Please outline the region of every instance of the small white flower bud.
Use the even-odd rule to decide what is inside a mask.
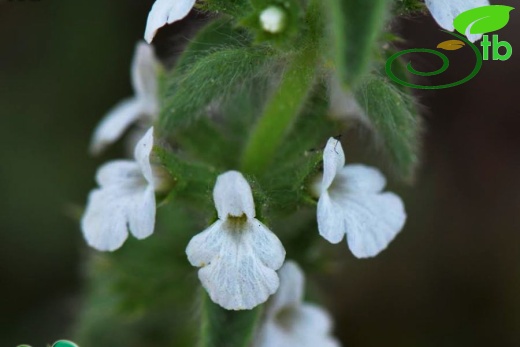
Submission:
[[[263,29],[268,32],[274,34],[282,32],[285,27],[286,21],[286,15],[285,11],[280,8],[276,6],[270,6],[263,11],[260,15],[260,21]]]

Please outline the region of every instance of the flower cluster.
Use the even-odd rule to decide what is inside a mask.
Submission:
[[[230,311],[251,310],[265,302],[266,310],[254,341],[254,347],[324,346],[329,347],[341,346],[331,334],[332,320],[328,313],[319,306],[303,302],[304,273],[294,261],[286,261],[286,250],[279,237],[285,231],[278,225],[272,232],[269,222],[256,207],[255,173],[244,169],[242,173],[230,166],[219,171],[219,175],[206,185],[213,185],[213,199],[217,217],[206,229],[192,237],[186,248],[187,261],[197,269],[199,280],[213,302]],[[195,5],[197,0],[157,0],[149,13],[144,42],[138,43],[131,69],[132,82],[135,92],[133,97],[123,101],[110,111],[95,130],[90,147],[92,154],[98,154],[124,134],[132,125],[137,124],[139,140],[131,142],[134,149],[133,160],[114,160],[98,168],[96,179],[99,186],[90,193],[81,224],[84,237],[89,245],[100,251],[114,251],[122,247],[129,234],[138,239],[148,238],[154,233],[158,193],[168,193],[176,172],[165,175],[162,161],[155,155],[157,143],[154,132],[160,108],[158,78],[161,66],[150,44],[161,27],[185,18]],[[338,245],[344,238],[353,255],[358,258],[374,257],[384,250],[403,228],[407,217],[402,199],[394,193],[384,191],[387,179],[378,169],[360,164],[346,164],[344,151],[341,142],[335,138],[329,138],[321,154],[322,171],[316,166],[307,174],[302,187],[316,217],[318,233],[328,242]],[[291,2],[268,2],[267,6],[255,12],[258,29],[275,36],[281,33],[294,22],[284,6],[293,6]],[[425,0],[438,24],[449,30],[453,30],[453,17],[468,8],[486,5],[488,0],[462,1]],[[329,79],[331,87],[328,96],[332,112],[337,114],[352,113],[365,124],[371,125],[368,117],[351,95],[345,93],[335,75]],[[315,61],[312,55],[302,57],[301,62]],[[285,130],[276,129],[276,133],[283,134]],[[472,41],[478,38],[467,34]]]

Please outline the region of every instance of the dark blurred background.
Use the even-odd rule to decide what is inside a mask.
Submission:
[[[423,163],[413,187],[393,185],[405,200],[409,217],[407,226],[389,249],[373,260],[357,261],[345,249],[340,276],[329,278],[325,300],[336,316],[336,333],[347,347],[520,346],[520,60],[515,51],[520,44],[520,12],[513,10],[510,23],[499,32],[499,37],[514,46],[511,60],[485,62],[480,74],[467,84],[446,90],[418,92],[426,125]],[[69,338],[75,315],[80,308],[85,249],[76,217],[94,183],[95,168],[122,149],[117,147],[100,159],[91,159],[86,151],[93,128],[109,108],[122,98],[132,94],[129,78],[129,67],[136,41],[142,37],[148,11],[154,0],[26,1],[15,2],[0,1],[0,204],[0,347],[28,343],[36,347],[61,338]],[[441,32],[429,16],[401,20],[394,28],[407,40],[401,47],[434,48],[439,42],[452,38]],[[452,54],[450,70],[442,76],[442,81],[454,81],[461,73],[473,67],[472,56]],[[413,67],[435,67],[438,62],[427,57]],[[515,1],[502,1],[507,5],[515,6]]]

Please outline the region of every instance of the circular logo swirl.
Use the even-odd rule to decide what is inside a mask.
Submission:
[[[403,80],[394,74],[392,70],[392,65],[395,60],[406,54],[413,53],[427,53],[435,55],[441,59],[443,63],[439,69],[429,72],[422,72],[417,70],[412,67],[411,60],[406,67],[409,73],[419,76],[426,77],[438,75],[446,71],[449,66],[449,60],[446,55],[438,51],[431,49],[412,49],[404,50],[393,55],[387,60],[385,69],[388,76],[395,82],[407,87],[419,89],[442,89],[454,87],[466,83],[477,75],[481,68],[483,63],[483,58],[481,53],[477,47],[463,36],[445,30],[445,32],[463,41],[473,49],[476,57],[476,64],[472,72],[467,76],[461,80],[452,83],[435,86],[431,85],[419,85]]]

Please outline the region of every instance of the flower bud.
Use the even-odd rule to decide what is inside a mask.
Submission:
[[[286,15],[285,11],[280,8],[276,6],[270,6],[261,12],[260,17],[260,22],[263,29],[268,32],[274,34],[280,33],[284,30],[286,23]]]

